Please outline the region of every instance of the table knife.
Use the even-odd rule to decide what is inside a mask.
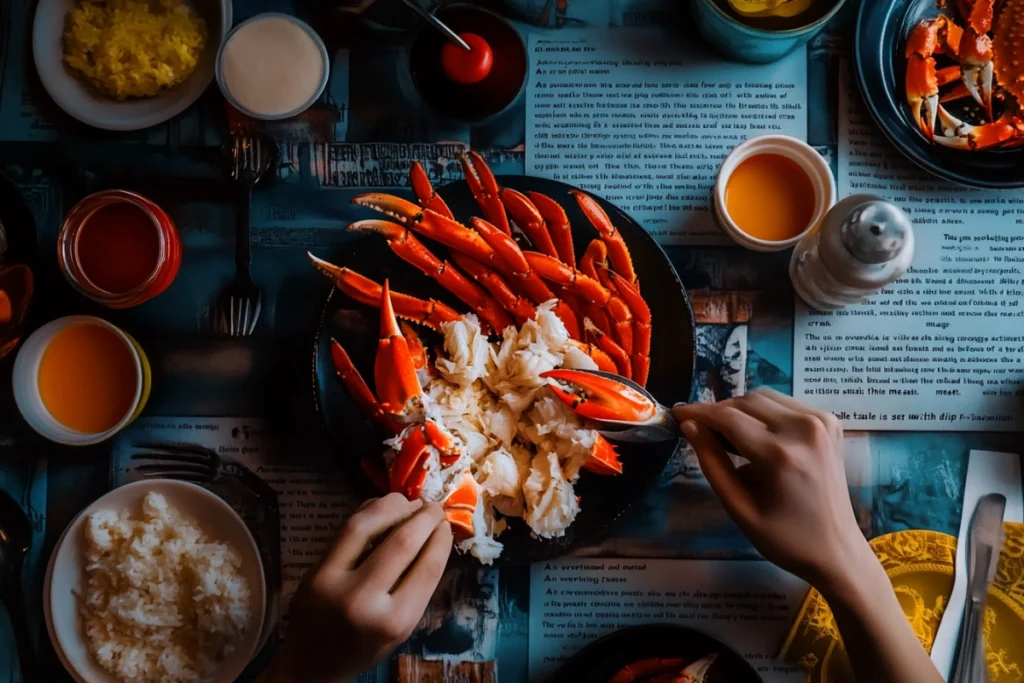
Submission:
[[[968,556],[968,596],[965,606],[951,683],[985,683],[987,676],[985,661],[985,647],[981,626],[990,585],[994,577],[1003,540],[1002,524],[1007,500],[1002,494],[988,494],[980,499],[972,517],[969,539]]]

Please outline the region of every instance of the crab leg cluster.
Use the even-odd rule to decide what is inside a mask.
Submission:
[[[909,34],[905,52],[907,61],[906,80],[906,97],[915,123],[929,140],[956,149],[971,150],[995,147],[1015,147],[1024,145],[1024,123],[1019,104],[1024,97],[1024,0],[959,0],[957,6],[964,28],[946,14],[920,21]],[[971,97],[984,109],[986,122],[979,125],[970,124],[955,117],[944,108],[943,103]],[[1006,92],[1006,105],[998,120],[994,115],[994,102],[997,96],[1004,97],[999,88]],[[936,55],[945,55],[957,63],[953,66],[937,68]],[[956,84],[944,94],[939,90],[949,84]],[[936,135],[937,123],[942,134]]]
[[[364,220],[351,224],[348,229],[381,236],[394,254],[449,291],[480,317],[484,331],[495,334],[535,318],[538,305],[550,302],[575,345],[592,359],[599,369],[624,375],[645,384],[649,366],[651,314],[641,295],[629,251],[608,215],[588,194],[573,192],[576,202],[598,234],[577,265],[569,219],[557,201],[536,192],[524,194],[500,186],[480,155],[470,152],[461,159],[468,184],[485,217],[472,217],[466,225],[456,220],[449,207],[434,190],[422,166],[414,163],[409,178],[418,203],[388,194],[374,193],[357,196],[352,202],[384,214],[388,219]],[[441,472],[448,486],[443,505],[458,535],[471,536],[480,491],[454,437],[441,425],[424,417],[423,392],[431,368],[427,354],[414,331],[397,322],[400,318],[443,333],[445,325],[460,319],[460,313],[441,302],[391,291],[387,280],[382,285],[350,269],[334,265],[309,254],[312,264],[352,299],[381,309],[381,328],[374,375],[375,392],[370,389],[339,342],[332,340],[330,354],[339,378],[365,413],[398,438],[399,447],[386,468],[367,460],[363,466],[383,490],[399,491],[411,499],[420,497],[431,469]],[[601,404],[605,413],[629,419],[639,410],[613,385],[589,387],[573,408],[585,417]],[[613,446],[598,433],[584,468],[607,476],[623,470]],[[513,236],[513,223],[538,251],[524,250]],[[421,237],[447,247],[447,259],[434,253]],[[573,406],[567,389],[552,387],[558,397]]]

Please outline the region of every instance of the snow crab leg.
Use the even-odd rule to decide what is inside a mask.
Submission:
[[[448,218],[454,219],[454,215],[444,201],[434,189],[425,170],[418,161],[414,161],[410,170],[410,183],[420,205]]]
[[[650,367],[650,354],[652,331],[652,318],[650,309],[640,293],[638,288],[615,271],[605,268],[620,297],[629,309],[633,320],[633,345],[630,357],[633,372],[632,379],[640,385],[646,385]]]
[[[527,196],[515,190],[508,188],[503,188],[500,192],[500,197],[508,213],[529,239],[536,250],[555,258],[560,258],[554,243],[545,220],[538,208]]]
[[[337,266],[307,253],[309,259],[316,269],[331,280],[339,290],[359,302],[379,308],[382,294],[382,287],[376,282],[348,268]],[[439,332],[443,332],[442,325],[459,319],[460,314],[446,305],[435,300],[424,300],[408,295],[396,292],[391,297],[395,312],[401,318],[424,325]]]
[[[596,345],[608,354],[614,361],[616,365],[618,374],[628,378],[632,378],[632,370],[630,358],[623,348],[608,335],[601,330],[588,318],[584,318],[584,327],[585,335],[588,339],[592,339]]]
[[[655,657],[638,660],[622,668],[611,678],[609,683],[632,683],[643,680],[652,683],[705,683],[710,669],[719,656],[715,653],[693,662],[684,668],[680,670],[686,660],[682,658],[661,658]]]
[[[487,263],[493,259],[493,251],[477,233],[451,218],[430,209],[421,207],[405,199],[392,195],[380,193],[368,193],[353,198],[352,202],[358,205],[373,209],[388,216],[411,230],[451,248],[471,256],[482,262]]]
[[[541,278],[552,282],[580,297],[585,301],[602,306],[607,305],[611,293],[596,280],[557,259],[538,252],[524,252],[525,257],[531,269],[536,271]]]
[[[520,290],[537,305],[555,299],[559,302],[553,310],[565,325],[570,336],[574,339],[580,339],[580,329],[578,320],[570,307],[556,296],[533,269],[526,255],[514,240],[483,219],[475,217],[471,220],[471,225],[481,237],[494,251],[496,255],[494,262],[495,268],[508,277],[513,286]]]
[[[460,160],[466,181],[473,195],[488,221],[507,235],[512,235],[505,207],[499,196],[500,188],[495,177],[481,155],[476,152],[471,151],[461,155]]]
[[[1010,108],[997,121],[979,126],[971,125],[957,118],[940,106],[938,113],[944,136],[936,136],[935,141],[944,146],[962,150],[977,150],[1002,145],[1009,147],[1024,145],[1024,119]]]
[[[429,277],[436,281],[466,304],[484,320],[494,332],[499,333],[507,327],[514,324],[512,319],[496,301],[447,262],[439,259],[408,229],[396,223],[382,220],[364,220],[351,224],[347,230],[366,232],[372,232],[383,236],[394,253]]]
[[[637,278],[628,249],[620,234],[603,208],[590,196],[580,190],[571,191],[581,210],[606,244],[610,261],[614,270],[631,283],[636,284]]]
[[[570,222],[562,206],[548,196],[538,192],[528,192],[527,195],[537,209],[544,220],[557,252],[557,256],[569,266],[575,267],[576,263]]]
[[[613,335],[627,355],[633,353],[633,321],[632,314],[625,302],[619,297],[607,269],[607,247],[600,239],[594,239],[589,245],[580,261],[580,270],[600,283],[612,293],[605,309],[597,309],[592,305],[588,311],[588,315],[603,332]],[[602,321],[600,315],[604,316]]]
[[[535,316],[537,308],[529,300],[515,293],[499,273],[467,256],[454,251],[451,255],[453,261],[472,278],[489,292],[493,300],[497,302],[521,324]]]

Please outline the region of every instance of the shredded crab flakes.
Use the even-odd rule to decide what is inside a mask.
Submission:
[[[503,546],[497,538],[506,526],[506,518],[522,518],[534,534],[545,539],[562,536],[578,514],[579,504],[573,486],[596,440],[596,432],[585,427],[583,421],[548,392],[542,373],[558,368],[596,369],[596,364],[571,341],[562,321],[553,313],[554,301],[539,306],[535,318],[524,323],[520,329],[506,328],[494,344],[482,333],[478,318],[470,313],[444,326],[444,354],[434,362],[439,374],[424,386],[423,414],[450,433],[463,454],[458,463],[442,468],[437,450],[431,447],[422,498],[433,502],[444,499],[467,466],[480,486],[480,502],[474,513],[474,536],[460,542],[459,548],[488,565],[499,556]],[[412,427],[384,443],[392,450],[385,456],[389,463]]]

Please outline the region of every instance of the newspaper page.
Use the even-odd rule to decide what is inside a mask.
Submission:
[[[621,28],[607,31],[562,30],[557,34],[531,33],[529,41],[531,67],[526,106],[526,174],[553,178],[590,191],[616,204],[664,244],[733,244],[715,224],[710,208],[711,191],[720,162],[737,143],[756,135],[781,134],[807,139],[807,53],[802,49],[771,65],[750,65],[727,62],[703,48],[672,37],[657,29]]]
[[[529,671],[531,681],[545,681],[558,666],[595,639],[630,626],[659,623],[688,626],[720,639],[745,657],[767,683],[803,683],[801,670],[777,661],[776,655],[807,591],[807,584],[766,561],[617,559],[566,559],[532,565],[530,582]]]
[[[812,310],[797,299],[794,339],[794,396],[836,412],[847,428],[877,430],[1018,431],[1024,428],[1024,199],[1020,193],[1002,193],[955,186],[926,175],[905,159],[882,137],[847,78],[840,89],[839,194],[869,193],[887,198],[902,207],[914,220],[916,248],[913,266],[903,278],[862,304],[826,314]]]

